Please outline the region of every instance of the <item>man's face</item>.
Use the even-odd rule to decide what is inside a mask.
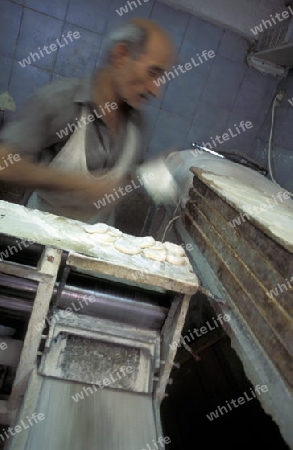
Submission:
[[[158,96],[160,88],[155,82],[159,76],[160,76],[170,67],[173,60],[173,50],[171,45],[167,40],[160,36],[152,36],[149,39],[144,52],[135,60],[129,55],[127,47],[124,48],[125,54],[118,56],[118,63],[116,66],[116,84],[119,97],[131,106],[137,109],[141,108],[144,103],[152,96]]]

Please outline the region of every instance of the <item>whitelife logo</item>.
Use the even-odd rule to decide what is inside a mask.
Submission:
[[[233,131],[230,127],[222,136],[216,135],[215,137],[211,137],[212,145],[210,142],[204,143],[206,142],[202,142],[201,146],[204,147],[208,148],[211,150],[216,147],[219,145],[217,144],[222,144],[227,141],[228,141],[232,138],[236,137],[242,133],[252,128],[253,128],[253,126],[252,122],[248,121],[244,122],[245,121],[241,121],[238,125],[234,124],[234,129]],[[236,130],[237,134],[234,134]]]
[[[69,132],[71,132],[71,133],[84,125],[89,125],[87,124],[95,121],[95,116],[97,117],[96,118],[100,119],[108,113],[109,113],[113,110],[116,110],[118,107],[117,103],[113,102],[110,105],[110,102],[106,102],[103,107],[99,105],[100,110],[102,114],[98,114],[98,113],[95,108],[92,112],[95,114],[89,114],[86,116],[82,116],[78,119],[79,118],[75,118],[76,122],[77,120],[77,124],[73,123],[67,123],[67,127],[57,132],[56,133],[60,140],[64,137],[68,136]],[[106,108],[107,112],[105,110]]]
[[[123,16],[121,15],[126,14],[129,12],[128,6],[132,11],[135,8],[142,5],[142,4],[141,0],[138,0],[134,1],[129,1],[123,6],[120,9],[116,10],[117,14],[119,14],[119,16]],[[143,3],[147,3],[150,0],[142,0],[145,2]],[[134,4],[134,8],[133,7]]]
[[[96,202],[94,202],[94,206],[98,209],[102,207],[104,207],[114,201],[120,198],[121,195],[124,196],[131,192],[135,189],[139,188],[145,184],[147,184],[155,178],[155,174],[151,172],[149,173],[144,173],[141,180],[140,176],[137,176],[137,178],[138,182],[139,180],[139,184],[135,184],[135,180],[131,180],[130,184],[126,185],[125,188],[119,187],[118,189],[118,193],[114,187],[113,192],[113,194],[105,194],[105,196],[101,199]],[[124,189],[125,189],[126,192],[124,192]]]
[[[259,207],[253,206],[249,211],[249,213],[242,213],[236,218],[231,221],[229,221],[229,224],[234,228],[239,225],[243,222],[244,223],[245,221],[250,219],[250,215],[261,215],[261,213],[266,211],[272,208],[278,204],[279,202],[283,203],[282,197],[287,200],[291,198],[289,193],[285,191],[286,192],[279,192],[275,198],[275,196],[271,196],[272,199],[274,203],[271,203],[270,199],[266,199],[267,204],[262,204],[258,206]]]
[[[98,385],[101,390],[105,387],[110,386],[121,380],[121,379],[134,371],[134,367],[130,366],[124,367],[126,366],[122,366],[118,369],[120,370],[116,369],[109,374],[109,378],[105,378],[101,381],[96,381],[96,383],[91,385],[93,386],[91,387],[83,387],[83,390],[70,397],[76,402],[76,403],[85,398],[84,394],[84,392],[88,398],[90,392],[91,396],[93,393],[98,391],[96,384]],[[116,376],[117,378],[114,377]]]
[[[15,245],[9,246],[2,252],[0,252],[0,261],[9,258],[9,256],[12,256],[20,251],[22,251],[24,247],[26,248],[34,244],[40,240],[40,234],[39,236],[36,232],[32,233],[32,239],[23,239],[20,241],[16,240]]]
[[[158,77],[154,82],[158,88],[161,84],[166,84],[166,77],[170,82],[170,77],[171,75],[173,80],[175,77],[192,69],[199,66],[209,59],[215,57],[215,52],[211,50],[210,51],[204,50],[200,56],[197,52],[197,61],[195,61],[192,57],[191,60],[192,64],[189,62],[185,63],[184,66],[179,64],[177,67],[173,66],[173,70],[169,71],[165,71],[163,76],[162,77]],[[179,69],[180,73],[178,71]]]
[[[257,398],[256,392],[260,397],[261,393],[265,393],[268,392],[268,387],[265,385],[259,386],[261,385],[257,385],[254,389],[250,388],[251,397],[245,392],[243,393],[244,397],[239,397],[238,399],[234,400],[235,399],[230,400],[230,402],[226,400],[227,405],[221,406],[217,406],[217,409],[209,414],[205,415],[211,422],[215,419],[220,417],[219,414],[224,415],[224,413],[227,413],[233,409],[231,405],[232,404],[235,409],[247,402]]]
[[[6,157],[2,157],[3,162],[1,162],[0,167],[0,171],[1,171],[8,167],[16,162],[20,161],[21,158],[19,154],[11,154],[11,153]],[[2,165],[3,163],[3,167]]]
[[[293,288],[292,283],[291,285],[290,280],[293,284],[293,276],[292,276],[289,281],[287,277],[286,280],[286,284],[284,283],[278,283],[276,287],[268,293],[269,298],[273,298],[283,293],[283,290],[288,291],[292,290]]]
[[[74,40],[78,39],[81,37],[79,32],[76,31],[72,33],[72,31],[68,31],[66,38],[63,34],[62,36],[61,43],[59,39],[56,39],[55,43],[53,43],[48,46],[45,46],[41,49],[39,46],[38,49],[39,51],[34,53],[30,52],[29,56],[21,61],[17,61],[23,68],[32,64],[32,62],[35,62],[37,57],[37,60],[39,60],[47,55],[52,54],[50,53],[54,52],[60,48],[64,47]],[[69,43],[67,39],[67,37],[70,41]]]
[[[23,429],[28,429],[39,422],[45,419],[45,415],[42,413],[33,413],[30,419],[28,416],[26,418],[29,426],[25,426],[27,425],[24,420],[21,420],[20,424],[17,425],[12,428],[13,427],[8,427],[8,429],[7,430],[3,429],[2,432],[4,434],[0,434],[0,438],[1,438],[3,442],[11,436],[15,436],[15,434],[17,434],[23,431]],[[10,435],[8,433],[9,431]]]
[[[158,441],[153,440],[152,447],[151,447],[149,443],[147,445],[146,443],[146,448],[140,450],[160,450],[161,448],[165,448],[164,444],[168,444],[171,443],[171,439],[167,436],[165,437],[161,436],[156,440]],[[159,443],[160,447],[158,445]],[[153,446],[154,444],[154,448]]]
[[[289,18],[291,13],[291,15],[293,15],[293,11],[291,7],[289,6],[288,5],[289,12],[286,10],[281,13],[276,13],[274,17],[273,17],[272,13],[270,16],[271,20],[262,20],[262,22],[258,25],[251,29],[249,30],[255,35],[256,35],[263,32],[264,31],[269,27],[271,27],[277,24],[277,22],[275,18],[280,22]]]
[[[0,349],[2,350],[6,350],[8,347],[7,343],[3,342],[1,342],[0,345]]]
[[[214,330],[220,326],[219,324],[223,325],[223,321],[225,322],[229,322],[231,318],[232,317],[228,314],[224,314],[224,317],[222,314],[218,314],[216,320],[213,316],[212,318],[213,324],[212,324],[208,321],[204,324],[206,325],[199,328],[200,329],[194,328],[193,331],[188,330],[188,334],[186,334],[176,341],[169,345],[172,350],[176,350],[177,348],[181,347],[181,342],[183,341],[184,343],[188,342],[188,343],[195,340],[194,334],[198,337],[200,337],[210,331]],[[214,326],[211,325],[216,325]]]

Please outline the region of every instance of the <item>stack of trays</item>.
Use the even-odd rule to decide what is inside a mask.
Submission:
[[[232,222],[243,212],[239,206],[225,198],[212,183],[207,183],[200,169],[193,169],[194,177],[192,186],[189,193],[189,199],[184,210],[183,219],[186,228],[229,295],[234,309],[247,323],[253,334],[289,385],[293,388],[293,269],[292,246],[274,238],[270,232],[260,223],[251,217],[242,221],[239,225],[233,227]]]

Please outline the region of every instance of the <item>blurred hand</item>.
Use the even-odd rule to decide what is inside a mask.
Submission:
[[[160,159],[151,160],[146,162],[139,167],[137,171],[138,175],[142,177],[144,173],[154,173],[154,179],[150,181],[144,183],[144,185],[150,195],[153,199],[156,204],[177,204],[179,197],[178,186],[174,179],[165,162],[164,159],[158,158]]]

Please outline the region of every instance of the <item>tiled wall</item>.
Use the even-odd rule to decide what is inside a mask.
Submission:
[[[175,41],[178,52],[178,62],[184,64],[194,58],[204,50],[213,50],[216,54],[215,58],[177,77],[168,83],[161,98],[152,100],[145,110],[150,123],[145,145],[148,155],[160,153],[171,147],[188,148],[191,141],[209,142],[211,137],[222,134],[242,121],[252,121],[253,128],[226,142],[217,148],[238,149],[247,154],[252,154],[253,145],[275,93],[277,82],[273,77],[264,75],[247,66],[245,59],[249,43],[233,33],[183,12],[171,8],[154,0],[144,1],[136,9],[132,1],[132,11],[121,16],[115,10],[126,4],[125,0],[0,0],[0,92],[8,89],[15,100],[18,108],[40,86],[61,77],[77,77],[91,73],[101,60],[104,36],[119,23],[133,16],[149,17],[167,29]],[[53,43],[69,30],[79,32],[81,37],[63,48],[23,68],[18,62],[40,48]]]

